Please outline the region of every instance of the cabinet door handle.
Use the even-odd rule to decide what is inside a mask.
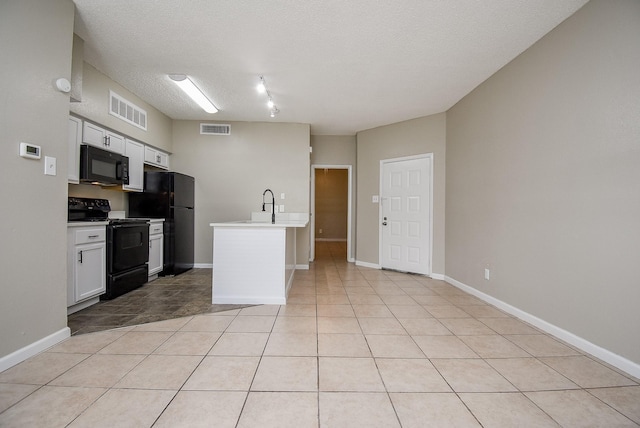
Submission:
[[[98,235],[89,235],[88,238],[91,239],[97,238],[100,236]]]
[[[78,256],[79,254],[79,258],[78,261],[81,263],[83,263],[83,251],[81,251],[83,250],[79,251]]]
[[[152,241],[149,241],[149,248],[152,248]]]

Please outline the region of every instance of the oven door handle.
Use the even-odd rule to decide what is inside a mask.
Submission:
[[[131,224],[122,224],[110,225],[111,228],[115,229],[128,228],[141,227],[148,226],[148,223],[133,223]]]

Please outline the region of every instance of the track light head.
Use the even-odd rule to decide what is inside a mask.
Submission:
[[[263,76],[260,76],[260,81],[257,86],[256,88],[259,93],[265,93],[266,91],[266,84]]]

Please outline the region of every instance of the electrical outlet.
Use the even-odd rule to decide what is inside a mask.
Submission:
[[[279,208],[279,212],[281,213],[285,212],[285,205],[280,205]]]
[[[490,270],[487,268],[485,268],[484,273],[484,279],[486,280],[490,280]]]
[[[285,193],[281,193],[280,195],[280,199],[283,200],[285,199]]]
[[[319,230],[319,234],[322,234],[323,233],[323,229],[321,227]]]

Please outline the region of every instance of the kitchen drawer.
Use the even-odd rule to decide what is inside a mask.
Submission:
[[[106,237],[106,231],[104,226],[100,228],[83,229],[75,231],[75,237],[74,244],[84,244],[88,243],[105,241]]]
[[[151,235],[159,234],[163,233],[163,223],[158,223],[160,224],[150,224],[150,228],[149,233]]]

